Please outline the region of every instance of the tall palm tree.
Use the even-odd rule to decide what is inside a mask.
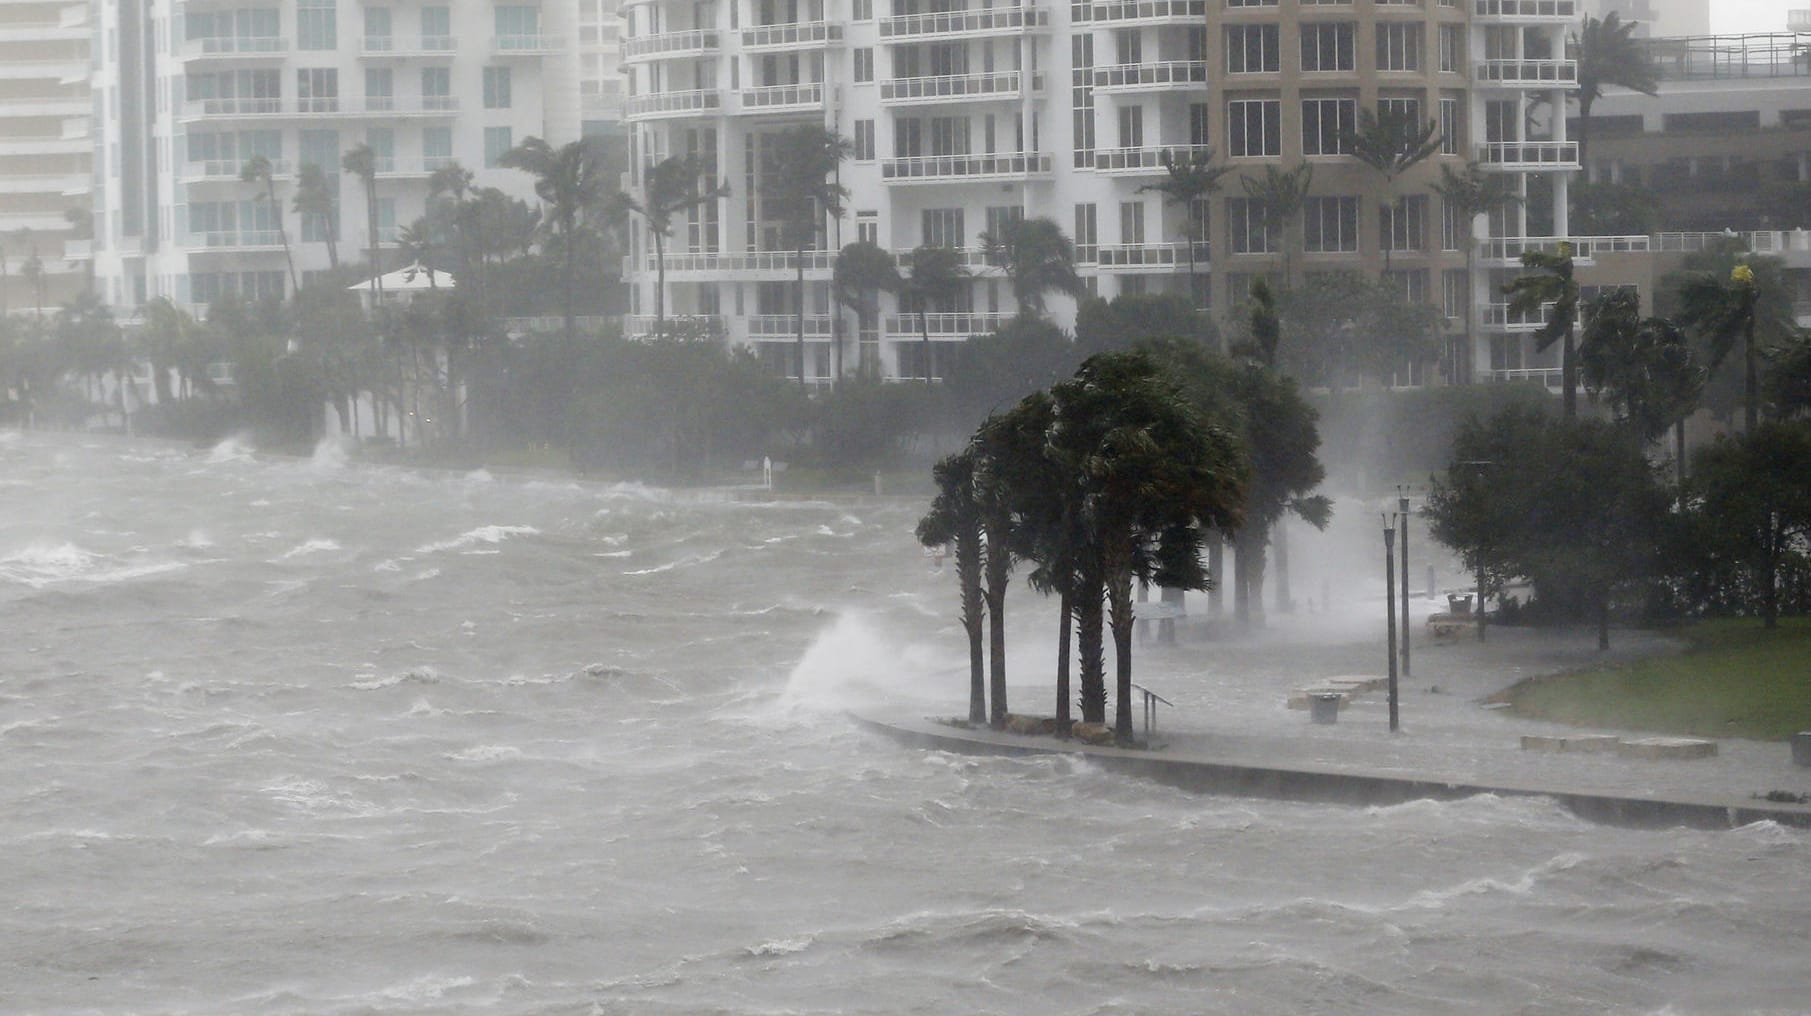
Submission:
[[[342,160],[342,168],[356,176],[362,181],[366,198],[369,268],[372,274],[375,300],[374,307],[382,309],[384,296],[382,279],[383,269],[380,257],[380,242],[378,222],[378,203],[376,189],[377,159],[375,154],[368,144],[360,144],[345,154]]]
[[[1186,158],[1176,159],[1168,149],[1161,154],[1161,163],[1167,174],[1161,182],[1139,186],[1138,193],[1158,192],[1165,204],[1181,206],[1184,210],[1184,238],[1188,245],[1188,270],[1192,297],[1198,310],[1204,303],[1204,290],[1197,278],[1197,247],[1208,242],[1206,231],[1206,201],[1221,190],[1221,179],[1233,170],[1230,165],[1214,166],[1212,149],[1194,149]]]
[[[1589,166],[1587,152],[1593,105],[1602,96],[1604,87],[1622,87],[1651,96],[1656,94],[1658,86],[1654,69],[1642,45],[1633,35],[1638,24],[1621,20],[1619,13],[1612,12],[1601,20],[1587,15],[1569,41],[1577,64],[1577,84],[1572,93],[1578,103],[1580,112],[1578,144],[1580,164]]]
[[[900,285],[898,266],[891,253],[872,242],[859,241],[845,246],[839,252],[833,268],[833,287],[837,303],[854,311],[857,318],[858,343],[860,330],[879,313],[878,294],[882,291],[897,291]],[[836,346],[836,374],[842,376],[841,341]]]
[[[576,340],[575,285],[580,233],[587,218],[597,212],[607,191],[603,159],[595,146],[584,140],[570,142],[556,150],[540,137],[528,137],[518,146],[503,154],[499,164],[526,172],[533,176],[536,193],[546,208],[543,220],[562,244],[563,293],[566,340],[570,343]]]
[[[797,344],[800,390],[805,388],[805,318],[804,251],[813,247],[824,218],[840,219],[850,191],[836,179],[841,164],[853,152],[850,143],[834,130],[810,123],[782,131],[766,149],[767,158],[760,184],[760,197],[780,222],[783,242],[793,252],[796,272],[794,304],[797,315]]]
[[[674,216],[706,205],[730,193],[728,183],[713,183],[706,180],[707,167],[699,155],[672,156],[643,171],[643,191],[639,197],[620,193],[615,199],[616,212],[631,212],[641,215],[655,246],[656,287],[655,296],[656,335],[665,333],[665,241],[671,234]]]
[[[1744,263],[1734,266],[1726,283],[1707,272],[1692,273],[1685,278],[1679,292],[1680,307],[1678,317],[1681,324],[1705,338],[1711,349],[1710,368],[1715,370],[1733,349],[1738,338],[1742,341],[1744,364],[1744,429],[1748,434],[1754,432],[1758,421],[1758,357],[1756,327],[1768,313],[1752,266]]]
[[[1294,225],[1304,206],[1313,177],[1313,166],[1305,162],[1290,170],[1282,170],[1275,166],[1265,166],[1262,177],[1241,176],[1240,183],[1247,196],[1258,202],[1267,235],[1279,241],[1282,247],[1284,284],[1293,284],[1293,249],[1300,234]]]
[[[1465,255],[1465,300],[1462,356],[1457,350],[1450,354],[1453,380],[1463,376],[1470,381],[1472,372],[1466,369],[1473,347],[1476,310],[1474,297],[1476,241],[1474,234],[1476,217],[1490,214],[1519,202],[1520,198],[1507,184],[1503,174],[1484,173],[1478,163],[1472,160],[1462,172],[1454,172],[1450,166],[1441,165],[1441,180],[1432,186],[1457,222]]]
[[[952,301],[965,290],[970,280],[970,274],[963,265],[960,254],[952,248],[923,245],[913,251],[907,273],[901,280],[901,291],[916,307],[921,328],[924,380],[927,387],[932,383],[931,348],[928,329],[928,312],[931,304]]]
[[[29,227],[19,229],[19,236],[27,251],[27,256],[20,268],[20,275],[31,287],[33,294],[35,315],[41,319],[43,315],[45,273],[43,264],[39,254],[35,236]]]
[[[1076,298],[1087,291],[1076,270],[1074,245],[1055,221],[1045,218],[1008,220],[996,233],[983,232],[979,238],[988,262],[1003,269],[1007,277],[1021,316],[1041,316],[1045,309],[1044,294],[1053,290]]]
[[[1356,131],[1344,135],[1343,143],[1354,158],[1371,169],[1381,178],[1386,199],[1381,209],[1389,214],[1391,223],[1399,222],[1407,197],[1396,192],[1396,184],[1402,175],[1440,150],[1444,138],[1434,120],[1418,123],[1404,115],[1379,115],[1371,109],[1360,109]],[[1390,238],[1380,235],[1379,239],[1385,255],[1385,272],[1389,271],[1394,244]]]
[[[337,246],[338,227],[337,208],[338,203],[335,189],[322,167],[315,163],[303,163],[298,172],[296,191],[292,198],[292,210],[299,214],[320,216],[324,223],[323,232],[331,269],[340,267]]]
[[[1638,293],[1631,289],[1616,289],[1592,301],[1580,339],[1579,355],[1584,386],[1595,397],[1600,394],[1643,446],[1673,429],[1675,462],[1678,478],[1684,480],[1684,424],[1703,391],[1708,372],[1695,362],[1687,337],[1674,323],[1664,318],[1640,316]]]
[[[283,222],[282,209],[275,196],[273,167],[268,158],[261,154],[254,154],[243,164],[240,175],[241,182],[262,184],[263,194],[275,222],[288,269],[292,293],[299,290],[300,286]]]
[[[988,722],[982,624],[985,613],[982,585],[982,533],[980,512],[975,499],[975,450],[972,446],[942,459],[932,469],[938,490],[928,514],[917,524],[916,537],[926,547],[953,546],[960,593],[961,623],[968,637],[970,664],[969,722],[977,725]]]
[[[1544,351],[1556,341],[1562,341],[1562,385],[1564,414],[1567,420],[1576,419],[1578,378],[1574,333],[1579,307],[1579,287],[1574,275],[1573,247],[1569,242],[1561,241],[1554,252],[1527,250],[1520,256],[1525,272],[1503,286],[1502,292],[1509,296],[1509,312],[1514,315],[1538,314],[1547,303],[1554,305],[1541,328],[1534,333],[1537,350]]]
[[[93,241],[93,212],[87,207],[72,207],[65,210],[64,218],[72,227],[72,239]],[[94,285],[94,261],[91,255],[85,262],[85,287],[91,289]],[[4,304],[0,301],[0,314],[4,314]]]

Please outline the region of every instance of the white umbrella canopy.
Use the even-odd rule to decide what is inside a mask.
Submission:
[[[443,270],[435,270],[415,263],[392,271],[381,276],[381,286],[384,294],[456,288],[456,280],[451,274]],[[368,294],[374,294],[379,280],[373,279],[349,286],[348,290]]]

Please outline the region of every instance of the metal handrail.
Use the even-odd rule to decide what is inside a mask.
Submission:
[[[1129,686],[1134,690],[1139,692],[1143,695],[1144,725],[1145,736],[1147,743],[1155,729],[1156,704],[1161,703],[1175,709],[1174,704],[1151,690],[1137,683],[1133,683]]]

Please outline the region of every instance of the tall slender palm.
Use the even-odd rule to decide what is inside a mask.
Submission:
[[[620,194],[614,199],[618,211],[640,214],[655,246],[656,285],[655,296],[656,335],[665,333],[665,242],[671,234],[673,219],[677,214],[699,208],[729,194],[728,183],[712,183],[706,179],[707,166],[698,155],[672,156],[643,171],[643,190],[640,196]]]
[[[20,270],[21,277],[32,287],[34,298],[34,314],[41,318],[44,310],[46,274],[42,260],[34,244]]]
[[[1638,23],[1622,21],[1618,12],[1612,12],[1602,19],[1586,15],[1577,33],[1569,39],[1577,65],[1577,84],[1572,92],[1580,111],[1578,145],[1580,163],[1589,167],[1587,152],[1593,105],[1602,96],[1604,87],[1622,87],[1651,96],[1656,94],[1658,86],[1654,67],[1648,59],[1642,43],[1633,36]]]
[[[1165,150],[1161,156],[1161,162],[1167,174],[1161,182],[1139,186],[1138,193],[1158,192],[1165,204],[1181,206],[1184,211],[1184,238],[1188,245],[1188,269],[1192,298],[1198,308],[1205,304],[1204,291],[1197,278],[1197,248],[1208,242],[1205,213],[1207,200],[1220,191],[1222,178],[1233,170],[1230,165],[1214,166],[1212,149],[1194,149],[1183,159],[1174,158],[1173,151]]]
[[[1706,272],[1691,273],[1680,286],[1678,319],[1683,326],[1707,339],[1711,349],[1710,368],[1716,369],[1733,349],[1737,340],[1741,339],[1744,362],[1744,431],[1751,434],[1757,426],[1759,387],[1756,329],[1769,314],[1752,266],[1744,263],[1735,265],[1726,282]]]
[[[283,220],[282,209],[275,196],[273,166],[267,157],[262,154],[254,154],[243,164],[240,175],[241,182],[260,184],[276,227],[288,269],[292,293],[300,289],[299,283]]]
[[[1021,316],[1041,316],[1045,309],[1044,294],[1053,290],[1076,298],[1085,291],[1085,286],[1076,270],[1076,254],[1073,244],[1055,221],[1046,218],[1008,220],[996,233],[984,232],[979,237],[988,262],[1003,269],[1007,277]]]
[[[797,346],[800,389],[805,388],[805,251],[813,247],[824,218],[840,219],[850,191],[836,179],[840,165],[853,152],[850,143],[834,130],[810,123],[782,131],[765,150],[767,156],[760,184],[760,197],[780,222],[783,242],[793,252],[796,274],[794,304],[797,315]]]
[[[64,218],[72,227],[72,239],[92,241],[93,237],[93,212],[87,207],[72,207],[65,210]],[[94,288],[94,259],[90,257],[85,260],[85,286],[89,289]],[[4,314],[4,305],[0,302],[0,314]]]
[[[1540,312],[1546,304],[1552,304],[1552,309],[1541,328],[1534,332],[1537,350],[1546,350],[1556,341],[1562,341],[1562,388],[1564,415],[1568,420],[1576,418],[1578,377],[1574,333],[1578,317],[1579,287],[1574,275],[1573,247],[1569,242],[1561,241],[1556,251],[1528,250],[1520,256],[1525,272],[1503,286],[1502,292],[1509,296],[1509,312],[1514,315],[1526,315]]]
[[[598,211],[607,191],[603,159],[597,148],[586,140],[574,141],[555,149],[540,137],[528,137],[519,145],[503,154],[499,164],[526,172],[533,176],[535,191],[546,207],[543,222],[550,226],[562,245],[563,295],[566,340],[570,343],[576,339],[575,285],[580,233],[587,219]]]
[[[1396,192],[1396,184],[1402,175],[1440,150],[1443,139],[1437,123],[1431,120],[1421,124],[1404,115],[1386,114],[1381,116],[1370,109],[1360,109],[1356,131],[1344,134],[1343,143],[1354,158],[1374,171],[1382,180],[1386,201],[1380,208],[1388,214],[1391,227],[1400,222],[1407,196]],[[1394,244],[1393,237],[1379,235],[1385,257],[1385,272],[1389,271]]]
[[[1594,396],[1601,395],[1642,445],[1673,429],[1675,464],[1681,482],[1684,477],[1684,419],[1696,408],[1708,373],[1696,363],[1685,334],[1667,318],[1640,316],[1638,293],[1631,289],[1618,289],[1592,300],[1581,335],[1579,353],[1583,383]]]
[[[1313,176],[1313,166],[1305,162],[1290,170],[1282,170],[1275,166],[1265,166],[1262,177],[1241,176],[1240,183],[1247,196],[1258,202],[1267,237],[1280,242],[1283,259],[1283,280],[1286,286],[1291,285],[1293,277],[1293,250],[1300,233],[1294,226],[1305,204]]]
[[[924,380],[927,387],[932,383],[932,362],[927,315],[932,304],[952,301],[964,292],[970,281],[970,274],[963,265],[960,254],[952,248],[923,245],[913,251],[907,273],[901,280],[901,291],[916,308],[921,330]]]
[[[879,315],[878,294],[883,291],[897,291],[901,282],[897,264],[891,253],[871,242],[860,241],[844,246],[839,252],[833,268],[833,286],[837,302],[855,312],[857,320],[858,342],[860,331]],[[842,376],[841,345],[839,341],[836,350],[836,373]]]
[[[985,610],[982,586],[982,533],[980,511],[975,499],[975,450],[973,445],[943,459],[932,468],[938,490],[928,514],[917,525],[916,536],[927,547],[953,546],[960,593],[961,623],[968,637],[970,665],[970,691],[969,722],[978,725],[987,722],[985,665],[983,654],[983,621]]]
[[[323,224],[323,234],[331,268],[336,269],[340,266],[337,245],[338,232],[337,193],[322,167],[315,163],[303,163],[298,172],[296,191],[292,198],[292,209],[299,214],[319,216]]]
[[[368,144],[360,144],[348,152],[342,159],[342,168],[356,176],[362,181],[365,193],[368,237],[368,256],[375,294],[375,306],[381,308],[383,304],[383,271],[380,255],[380,242],[378,222],[378,202],[376,190],[377,161],[375,153]]]
[[[1465,367],[1473,349],[1476,309],[1474,296],[1476,248],[1475,221],[1479,215],[1488,215],[1518,202],[1521,198],[1508,186],[1504,175],[1483,172],[1478,163],[1469,161],[1463,171],[1455,173],[1450,166],[1441,165],[1441,180],[1433,185],[1433,189],[1441,198],[1456,223],[1465,255],[1465,295],[1463,341],[1463,355],[1456,351],[1451,354],[1452,377],[1470,379],[1472,373]]]

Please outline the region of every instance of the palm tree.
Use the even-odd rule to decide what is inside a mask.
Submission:
[[[375,153],[368,144],[360,144],[348,152],[342,159],[342,168],[360,178],[363,183],[366,199],[369,268],[372,274],[375,300],[374,307],[382,308],[384,296],[382,279],[383,271],[380,256],[376,185],[377,162]]]
[[[767,157],[760,186],[762,200],[780,221],[783,242],[794,254],[796,274],[794,304],[797,315],[797,343],[800,389],[805,389],[805,317],[804,252],[813,247],[824,216],[840,220],[849,191],[835,179],[841,164],[852,152],[851,144],[834,130],[808,123],[779,132],[766,150]]]
[[[970,274],[963,265],[960,254],[952,248],[925,245],[915,249],[912,254],[908,274],[901,279],[901,292],[916,308],[921,328],[924,380],[927,387],[932,383],[931,349],[927,315],[931,304],[951,301],[961,294],[969,284]]]
[[[979,237],[988,262],[1003,269],[1008,279],[1021,316],[1041,316],[1045,309],[1044,294],[1053,290],[1077,298],[1087,290],[1075,268],[1075,247],[1057,223],[1047,218],[1009,220],[995,233],[983,232]]]
[[[28,246],[28,256],[22,264],[20,271],[21,276],[32,288],[34,296],[34,310],[37,317],[42,318],[43,314],[45,274],[43,263],[38,251],[35,238],[27,227],[20,232]]]
[[[970,723],[978,725],[987,722],[986,679],[983,651],[982,531],[980,513],[974,497],[975,450],[973,445],[943,459],[932,468],[938,492],[927,515],[917,524],[916,537],[926,547],[953,546],[961,603],[961,622],[968,638],[970,659]]]
[[[284,225],[281,207],[275,196],[273,167],[268,158],[261,154],[255,154],[244,163],[240,176],[241,182],[262,184],[263,194],[274,219],[288,269],[292,293],[300,288]]]
[[[706,165],[696,154],[671,157],[646,168],[643,174],[643,192],[640,198],[620,193],[615,199],[616,211],[640,214],[654,243],[657,281],[655,295],[656,335],[665,333],[665,242],[671,233],[673,216],[700,207],[729,194],[728,183],[709,183],[705,181]]]
[[[1665,318],[1640,316],[1638,295],[1633,289],[1617,289],[1597,298],[1590,307],[1581,336],[1579,354],[1585,387],[1595,397],[1601,394],[1642,445],[1673,429],[1675,462],[1679,481],[1684,481],[1684,420],[1698,404],[1708,373],[1695,362],[1687,337],[1675,324]]]
[[[570,344],[576,337],[575,284],[580,232],[586,218],[597,210],[606,193],[607,186],[603,161],[595,146],[584,140],[570,142],[556,150],[540,137],[528,137],[518,146],[503,154],[499,164],[532,174],[536,193],[547,209],[544,220],[561,242],[563,251],[564,309],[566,339]]]
[[[1185,213],[1184,239],[1188,244],[1188,270],[1193,299],[1197,308],[1204,304],[1204,291],[1197,278],[1197,246],[1208,242],[1205,217],[1206,201],[1220,191],[1222,178],[1233,170],[1231,166],[1212,166],[1214,152],[1210,149],[1194,149],[1185,159],[1175,159],[1171,150],[1165,150],[1160,157],[1166,173],[1165,179],[1158,183],[1139,186],[1138,193],[1155,192],[1161,194],[1164,203],[1181,206]]]
[[[1305,203],[1313,175],[1313,166],[1305,162],[1286,172],[1274,166],[1264,166],[1264,175],[1260,178],[1242,176],[1239,183],[1248,196],[1259,203],[1267,236],[1280,240],[1282,248],[1285,286],[1293,282],[1292,251],[1298,234],[1294,224]]]
[[[1679,292],[1680,309],[1678,315],[1681,324],[1707,339],[1711,350],[1710,367],[1713,371],[1724,361],[1739,337],[1742,341],[1744,362],[1744,431],[1752,434],[1758,422],[1758,353],[1755,334],[1757,325],[1766,313],[1761,307],[1761,287],[1757,284],[1753,267],[1747,264],[1736,264],[1725,282],[1706,272],[1693,273],[1685,278]]]
[[[324,222],[323,232],[331,269],[339,268],[337,245],[338,228],[337,209],[337,193],[322,167],[310,161],[301,165],[298,173],[296,193],[292,196],[292,210],[299,214],[320,216]]]
[[[1441,180],[1433,185],[1433,189],[1441,198],[1458,225],[1465,256],[1464,356],[1455,351],[1451,356],[1452,376],[1471,378],[1471,372],[1464,367],[1472,352],[1476,311],[1474,297],[1476,241],[1474,235],[1475,219],[1481,215],[1488,215],[1519,201],[1520,197],[1509,188],[1503,175],[1483,172],[1478,163],[1469,161],[1462,172],[1454,172],[1450,166],[1441,165]]]
[[[1580,112],[1578,143],[1580,164],[1589,166],[1587,152],[1593,104],[1602,96],[1604,87],[1622,87],[1650,96],[1655,95],[1658,87],[1654,70],[1641,43],[1633,36],[1637,23],[1621,21],[1619,13],[1613,11],[1601,20],[1587,15],[1582,22],[1579,31],[1569,40],[1577,63],[1577,85],[1573,90]]]
[[[64,217],[72,228],[72,239],[93,241],[93,214],[90,209],[83,207],[73,207],[65,210]],[[91,255],[85,262],[85,282],[86,288],[92,289],[94,285],[94,262]],[[0,301],[0,314],[4,314],[4,304]]]
[[[1527,250],[1520,256],[1525,272],[1503,286],[1502,292],[1510,297],[1508,310],[1513,316],[1539,313],[1548,303],[1553,306],[1541,328],[1534,333],[1537,350],[1544,351],[1556,341],[1562,341],[1562,384],[1564,415],[1569,421],[1577,416],[1577,372],[1574,330],[1578,313],[1579,288],[1574,276],[1573,248],[1569,242],[1561,241],[1554,252]]]
[[[833,287],[837,303],[856,312],[858,336],[867,322],[878,315],[878,293],[882,291],[896,291],[900,285],[898,266],[891,253],[871,242],[860,241],[845,246],[839,252],[833,268]],[[836,344],[836,374],[842,376],[841,341]]]
[[[140,312],[144,322],[142,337],[146,354],[152,364],[154,389],[160,403],[172,402],[174,397],[169,381],[170,368],[183,363],[188,348],[193,345],[198,326],[192,317],[168,298],[160,296],[148,302]]]
[[[1372,109],[1360,109],[1356,131],[1344,135],[1343,143],[1355,159],[1372,169],[1381,178],[1388,201],[1380,207],[1389,214],[1392,226],[1401,219],[1406,196],[1395,192],[1396,181],[1407,171],[1438,152],[1443,141],[1438,124],[1432,120],[1419,124],[1403,114],[1378,116]],[[1379,235],[1385,257],[1385,273],[1389,271],[1391,253],[1394,247],[1393,238]]]

